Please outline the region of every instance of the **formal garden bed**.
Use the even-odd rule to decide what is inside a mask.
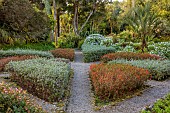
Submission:
[[[101,63],[99,64],[92,64],[90,67],[90,74],[89,74],[92,86],[92,90],[94,94],[96,110],[102,107],[103,106],[119,102],[127,98],[135,96],[141,94],[147,86],[145,85],[147,81],[152,79],[155,80],[161,81],[167,79],[170,75],[169,76],[170,71],[169,69],[170,65],[169,58],[169,51],[167,50],[168,46],[169,43],[163,43],[162,42],[162,46],[155,47],[156,43],[154,46],[149,46],[149,48],[150,52],[145,53],[141,53],[136,50],[131,46],[130,47],[130,43],[124,46],[124,47],[120,44],[115,44],[108,38],[103,37],[100,35],[94,34],[96,35],[90,35],[90,37],[87,37],[83,45],[82,46],[82,50],[84,57],[84,61],[86,62],[95,61],[99,61],[100,59]],[[98,49],[99,51],[96,50]]]
[[[52,54],[49,52],[33,50],[14,49],[16,50],[1,50],[0,53],[1,58],[0,61],[1,72],[5,71],[10,73],[10,76],[7,76],[2,73],[2,77],[0,78],[2,82],[0,90],[1,89],[2,89],[1,94],[1,98],[2,98],[0,110],[2,112],[8,111],[15,112],[21,112],[19,111],[24,112],[36,113],[43,112],[61,112],[66,110],[66,106],[68,102],[68,98],[70,94],[71,79],[73,75],[73,72],[71,68],[70,61],[69,59],[63,59],[69,56],[64,56],[64,55],[59,58],[54,58]],[[69,50],[67,50],[63,49],[59,50],[59,55],[66,52],[67,51],[71,51],[69,52],[73,55],[69,57],[74,59],[74,50]],[[22,98],[17,94],[15,90],[16,88],[20,89],[18,93],[21,93]],[[10,78],[7,83],[4,83],[5,79],[2,78],[3,77],[7,78],[9,77]],[[26,104],[27,101],[34,103],[33,105]],[[6,93],[4,93],[4,88],[10,90]],[[9,84],[17,84],[14,88]],[[5,102],[8,100],[13,102],[14,103]],[[21,103],[19,102],[18,98],[21,98]],[[25,92],[27,92],[26,97],[24,96]],[[5,88],[3,84],[7,84]],[[21,92],[23,90],[24,94]],[[8,93],[10,92],[15,92],[13,93]],[[9,97],[12,96],[11,98]],[[46,107],[48,106],[49,108]]]

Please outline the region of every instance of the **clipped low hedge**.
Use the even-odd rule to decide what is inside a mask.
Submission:
[[[127,64],[135,66],[142,68],[148,69],[152,76],[152,79],[158,80],[162,80],[168,78],[166,77],[170,77],[170,60],[148,60],[150,59],[142,60],[133,60],[129,61],[124,59],[119,59],[121,60],[114,60],[107,63],[110,64],[114,64],[116,63]]]
[[[150,108],[146,108],[146,110],[143,110],[142,113],[170,113],[170,93],[168,94],[167,95],[164,99],[160,99],[155,103],[151,109]]]
[[[15,56],[3,58],[0,59],[0,71],[3,71],[5,67],[5,65],[9,63],[11,61],[19,61],[29,59],[37,58],[37,56],[31,56],[25,55],[23,56]]]
[[[149,75],[149,74],[148,70],[147,70],[129,65],[125,64],[92,64],[90,67],[90,76],[95,93],[99,98],[103,100],[120,98],[137,89],[143,86],[144,82],[148,79]]]
[[[13,84],[12,84],[1,82],[0,85],[0,112],[3,113],[45,113],[40,106],[36,105],[34,101],[32,99],[30,102],[30,98],[31,97],[27,96],[28,95],[26,91],[25,91],[20,88],[14,88]]]
[[[113,47],[109,47],[98,45],[83,44],[82,46],[82,50],[84,59],[84,62],[91,62],[100,60],[101,56],[105,55],[106,54],[115,52],[117,50]]]
[[[161,59],[161,57],[153,54],[145,53],[141,53],[127,52],[118,52],[116,53],[110,53],[103,56],[102,55],[101,61],[106,62],[113,60],[120,59],[122,59],[133,60],[131,59],[136,60],[151,59],[156,59],[154,60]]]
[[[54,56],[49,52],[35,50],[27,49],[23,50],[25,49],[17,49],[11,50],[13,49],[9,50],[0,50],[0,58],[12,56],[16,56],[29,55],[35,55],[40,57],[44,57],[51,58]]]
[[[74,49],[66,49],[58,48],[60,49],[51,50],[51,54],[52,53],[54,57],[61,58],[63,58],[70,59],[72,62],[74,59],[75,54]]]
[[[6,65],[6,70],[10,71],[12,76],[11,75],[11,80],[13,80],[14,81],[24,89],[25,89],[32,94],[37,96],[40,98],[45,100],[49,102],[57,102],[63,99],[67,94],[67,90],[70,78],[70,67],[67,63],[58,61],[55,59],[37,58],[39,59],[34,59],[22,61],[17,61],[11,62]]]

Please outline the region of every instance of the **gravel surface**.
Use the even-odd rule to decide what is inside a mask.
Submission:
[[[157,81],[148,81],[146,84],[150,86],[148,89],[144,90],[143,94],[139,96],[136,96],[132,98],[126,100],[119,103],[114,106],[108,106],[104,107],[99,111],[94,111],[92,102],[94,99],[91,95],[91,91],[88,73],[89,67],[91,63],[82,63],[83,56],[81,52],[80,51],[76,51],[75,63],[71,63],[71,65],[74,70],[74,76],[72,86],[72,93],[69,104],[67,108],[67,113],[138,113],[145,107],[153,104],[156,100],[161,98],[165,96],[169,91],[170,93],[170,79],[161,82]]]
[[[146,89],[143,93],[142,95],[133,97],[133,98],[128,99],[122,102],[121,102],[115,106],[109,108],[109,107],[101,109],[100,112],[101,113],[139,113],[144,107],[152,105],[151,106],[156,102],[156,100],[161,98],[165,96],[169,91],[170,94],[170,79],[167,80],[162,82],[156,81],[148,81],[147,84],[151,87],[147,89]]]
[[[83,56],[81,52],[80,51],[76,51],[75,59],[74,62],[71,63],[71,66],[74,70],[74,77],[72,83],[72,88],[71,95],[67,109],[67,112],[70,113],[92,113],[93,111],[92,104],[91,100],[93,100],[91,96],[90,97],[91,92],[89,79],[88,72],[90,64],[91,63],[82,63]]]

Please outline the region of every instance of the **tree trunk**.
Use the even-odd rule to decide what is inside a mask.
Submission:
[[[135,0],[132,0],[132,8],[136,7],[135,6]]]
[[[57,15],[56,2],[57,1],[53,0],[53,7],[54,13],[53,17],[54,15],[54,20],[57,20]],[[54,36],[55,46],[57,46],[57,22],[54,26]]]
[[[79,35],[78,26],[78,7],[79,3],[78,0],[76,0],[74,4],[74,18],[73,22],[74,32],[76,35]]]
[[[57,37],[60,37],[60,9],[61,8],[57,9],[57,24],[56,22],[57,26]]]

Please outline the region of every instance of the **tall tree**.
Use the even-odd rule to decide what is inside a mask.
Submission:
[[[129,13],[126,18],[126,23],[130,25],[130,29],[134,31],[136,33],[137,33],[139,38],[141,38],[142,43],[141,48],[142,46],[142,52],[144,52],[144,48],[147,48],[147,40],[146,38],[155,36],[154,35],[154,30],[157,29],[158,25],[161,23],[160,19],[156,13],[157,12],[151,12],[151,7],[152,9],[150,2],[145,3],[147,4],[141,5],[140,5],[129,11]]]

